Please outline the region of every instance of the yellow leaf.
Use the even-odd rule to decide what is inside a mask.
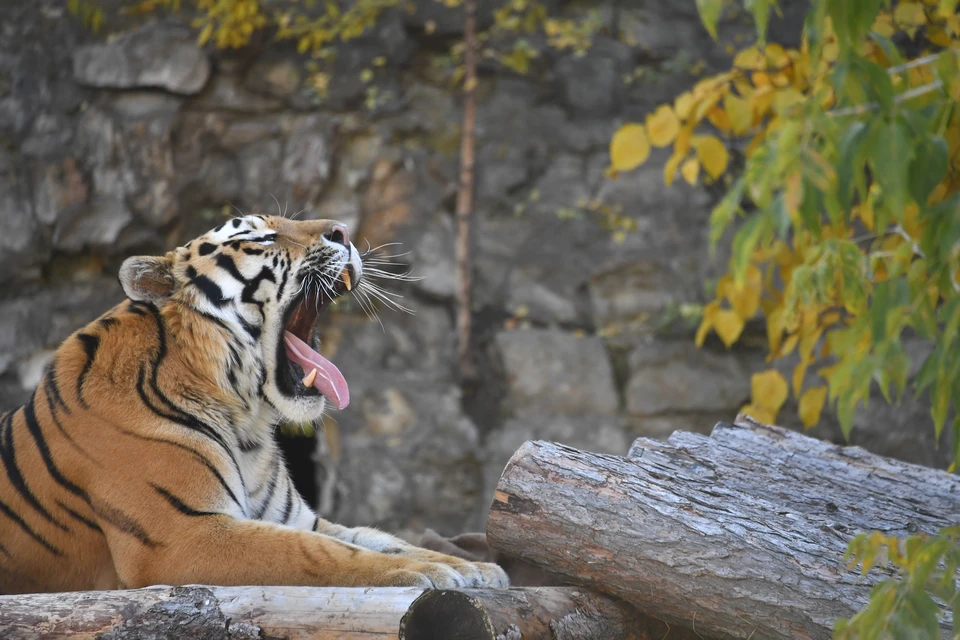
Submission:
[[[895,30],[894,25],[893,27],[891,16],[885,12],[881,12],[876,18],[872,26],[871,30],[879,35],[889,38],[894,34]]]
[[[699,174],[700,164],[696,157],[690,157],[682,164],[681,173],[686,182],[691,185],[696,185]]]
[[[923,6],[918,3],[899,2],[894,12],[894,20],[900,25],[904,27],[917,27],[926,24],[926,18]]]
[[[807,359],[811,358],[813,350],[819,341],[823,331],[822,327],[818,327],[813,331],[803,335],[799,342],[798,352],[802,359]]]
[[[786,212],[790,215],[797,214],[803,199],[802,179],[800,173],[794,173],[787,178],[787,184],[784,193],[784,205]]]
[[[702,347],[707,335],[712,328],[719,306],[718,302],[714,301],[705,306],[701,323],[698,329],[695,339],[695,343],[697,347]]]
[[[769,352],[772,356],[776,356],[780,349],[782,342],[784,326],[784,311],[782,307],[779,307],[767,315],[767,334],[769,346]]]
[[[773,103],[776,112],[782,114],[787,110],[796,105],[805,101],[804,95],[799,91],[791,86],[776,93]]]
[[[792,386],[795,396],[799,396],[802,388],[805,375],[808,367],[812,360],[804,358],[797,365],[794,369],[792,376]]]
[[[770,425],[774,424],[776,418],[776,414],[771,412],[767,409],[753,404],[747,404],[740,409],[739,413],[748,415],[761,423]]]
[[[630,171],[646,161],[650,153],[650,146],[646,134],[644,126],[639,124],[625,124],[613,135],[610,145],[611,166],[617,171]]]
[[[739,135],[745,134],[753,124],[753,113],[748,101],[729,92],[725,97],[725,107],[733,132]]]
[[[781,45],[771,43],[767,45],[765,49],[766,61],[769,66],[774,69],[781,69],[791,65],[791,59]]]
[[[725,133],[732,131],[732,124],[726,111],[718,105],[714,107],[707,113],[707,117],[711,124],[719,130]]]
[[[776,95],[775,89],[768,84],[757,89],[750,97],[748,101],[754,113],[759,117],[765,115],[770,108]]]
[[[207,23],[203,30],[201,32],[198,38],[198,43],[201,47],[206,44],[209,40],[213,32],[214,23]]]
[[[684,156],[689,152],[691,144],[693,124],[682,127],[674,142],[674,153],[679,155]]]
[[[691,140],[693,145],[704,169],[712,178],[716,179],[725,172],[728,163],[729,157],[727,149],[719,139],[714,136],[708,135],[696,136]]]
[[[718,310],[714,322],[714,327],[718,335],[728,348],[736,342],[743,330],[745,324],[743,319],[735,312],[731,310]]]
[[[800,398],[799,403],[798,413],[805,427],[809,428],[815,425],[819,422],[821,414],[825,401],[827,393],[827,386],[818,386],[806,390]]]
[[[716,88],[703,96],[696,104],[691,118],[697,123],[711,110],[717,105],[727,92],[727,88],[724,86]]]
[[[674,110],[669,105],[661,105],[654,113],[647,116],[646,123],[647,130],[651,144],[656,147],[664,147],[670,144],[675,139],[679,132],[680,128],[680,122]]]
[[[680,119],[685,120],[689,117],[695,102],[694,98],[691,92],[688,91],[683,93],[675,99],[674,105],[674,109],[677,115]]]
[[[747,266],[745,282],[739,284],[730,279],[727,283],[724,294],[730,302],[735,311],[745,320],[752,318],[758,312],[762,290],[762,272],[753,263]]]
[[[684,154],[675,152],[668,160],[665,164],[664,173],[664,181],[667,186],[671,185],[675,177],[679,165],[684,158]]]
[[[757,70],[765,68],[766,61],[764,55],[755,47],[751,47],[738,53],[733,62],[734,66],[741,69],[750,70]]]
[[[786,381],[776,369],[770,369],[763,372],[751,375],[751,390],[752,404],[765,408],[775,415],[786,401],[788,394],[788,386]]]

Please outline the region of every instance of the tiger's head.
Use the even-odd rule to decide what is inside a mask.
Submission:
[[[234,218],[164,256],[133,256],[122,263],[119,276],[126,295],[132,300],[153,305],[161,309],[166,305],[185,305],[232,334],[229,338],[230,369],[218,372],[219,384],[262,396],[284,419],[303,423],[320,419],[328,401],[340,410],[349,404],[349,388],[338,367],[318,353],[319,337],[313,329],[319,314],[326,306],[361,282],[363,269],[361,259],[344,225],[330,220],[296,220],[258,215]]]

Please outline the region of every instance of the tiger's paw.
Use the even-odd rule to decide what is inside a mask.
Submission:
[[[509,587],[509,580],[504,570],[494,563],[478,563],[459,561],[454,563],[432,562],[415,562],[387,574],[387,581],[390,586],[410,586],[445,589],[477,587]]]

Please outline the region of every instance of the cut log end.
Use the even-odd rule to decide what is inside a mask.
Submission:
[[[425,592],[412,603],[408,611],[400,621],[399,640],[444,640],[454,637],[464,640],[493,640],[496,636],[492,621],[480,602],[476,598],[459,591],[437,590]]]

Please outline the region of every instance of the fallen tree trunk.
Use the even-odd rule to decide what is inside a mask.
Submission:
[[[486,528],[489,542],[496,550],[565,576],[572,581],[627,600],[641,610],[704,635],[764,638],[830,638],[835,619],[852,615],[866,603],[870,589],[882,574],[846,570],[843,558],[849,539],[859,531],[877,529],[896,535],[929,532],[960,522],[960,479],[943,473],[820,442],[785,430],[742,421],[735,425],[717,425],[712,436],[676,432],[666,443],[641,438],[633,445],[630,458],[588,453],[553,443],[528,441],[509,461],[499,483]]]
[[[544,587],[540,588],[512,589],[427,590],[413,602],[401,621],[399,640],[508,640],[660,640],[665,637],[677,640],[685,640],[694,636],[673,632],[663,621],[641,615],[629,605],[605,595],[574,587]]]
[[[222,587],[188,586],[184,587],[157,587],[133,590],[32,594],[0,597],[0,638],[7,640],[52,640],[57,638],[111,640],[154,638],[190,638],[194,640],[257,640],[264,638],[295,640],[397,640],[400,620],[410,605],[423,591],[415,588]]]
[[[577,587],[445,590],[403,588],[222,587],[188,586],[109,591],[32,594],[0,597],[0,637],[4,640],[50,640],[58,638],[112,640],[155,638],[190,638],[194,640],[399,640],[506,640],[514,637],[529,640],[661,640],[671,629],[661,620],[644,616],[622,601]],[[687,636],[671,633],[670,638],[693,640]]]

